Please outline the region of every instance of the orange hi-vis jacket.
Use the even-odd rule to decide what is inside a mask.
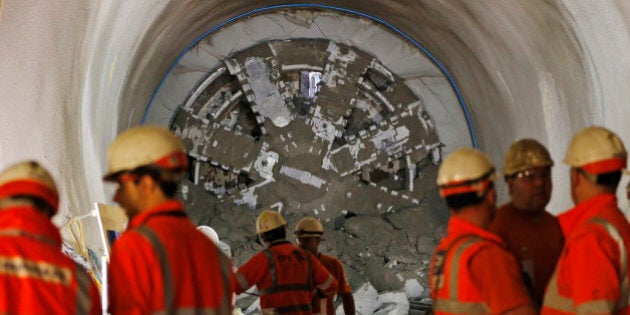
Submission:
[[[630,314],[629,275],[628,252],[630,248],[630,225],[617,206],[617,200],[614,194],[603,194],[590,199],[560,215],[559,219],[566,236],[566,242],[555,272],[547,288],[541,314]]]
[[[457,217],[451,217],[448,224],[447,235],[436,248],[432,258],[430,270],[430,284],[431,294],[435,314],[501,314],[507,311],[531,304],[527,290],[523,284],[517,263],[498,236]]]
[[[108,271],[109,280],[110,314],[231,314],[232,310],[231,262],[217,247],[213,242],[195,227],[186,215],[181,204],[174,200],[170,200],[155,208],[140,213],[129,222],[127,230],[113,244]]]
[[[33,208],[20,206],[0,210],[0,314],[101,314],[99,291],[85,270],[61,252],[61,239],[58,229],[52,223],[48,217]]]
[[[237,270],[233,278],[236,293],[240,294],[255,284],[260,294],[260,303],[263,314],[276,314],[307,315],[312,314],[311,307],[311,300],[315,290],[324,295],[333,294],[337,288],[337,283],[335,279],[317,259],[314,255],[287,241],[273,241],[268,247],[254,256]]]
[[[337,280],[338,286],[336,293],[338,295],[352,293],[350,285],[346,277],[341,261],[335,257],[321,253],[316,256],[322,264],[333,276]],[[322,313],[321,308],[325,305],[326,312],[322,314],[330,315],[335,314],[334,305],[334,299],[335,295],[332,295],[325,297],[325,303],[322,303],[323,299],[317,296],[313,298],[312,305],[314,315],[315,314]]]

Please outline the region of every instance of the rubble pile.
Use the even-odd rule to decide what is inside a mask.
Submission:
[[[440,237],[444,232],[447,215],[447,211],[436,194],[434,185],[426,183],[428,190],[420,205],[383,213],[368,210],[363,213],[341,214],[332,220],[324,221],[325,230],[324,241],[320,246],[321,252],[336,256],[341,260],[354,292],[360,314],[399,314],[407,312],[398,312],[400,307],[408,309],[415,298],[416,303],[428,295],[428,271],[430,256]],[[241,265],[263,248],[255,232],[255,219],[260,210],[221,202],[201,188],[189,182],[182,187],[190,187],[186,200],[188,211],[196,224],[213,226],[223,241],[231,246],[235,266]],[[304,214],[285,209],[289,232]],[[238,298],[238,306],[245,310],[257,301],[255,296],[245,294]],[[372,196],[362,196],[368,200]],[[431,167],[433,172],[438,167]],[[291,234],[290,240],[295,241]]]

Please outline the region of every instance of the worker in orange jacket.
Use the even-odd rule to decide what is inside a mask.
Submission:
[[[342,302],[344,313],[348,315],[353,315],[356,313],[354,299],[352,294],[352,290],[346,277],[341,261],[335,257],[320,253],[318,248],[320,243],[323,239],[324,227],[315,217],[305,217],[298,222],[293,230],[300,247],[314,255],[322,263],[338,282],[338,288],[336,292]],[[315,296],[312,302],[313,314],[331,315],[335,314],[334,305],[334,295],[331,295],[324,299]]]
[[[179,182],[187,168],[187,158],[181,141],[165,128],[153,126],[140,126],[128,130],[119,135],[109,148],[108,153],[109,170],[103,180],[118,184],[114,199],[124,209],[129,219],[127,230],[113,243],[108,270],[110,309],[111,314],[168,314],[185,313],[232,314],[231,262],[188,218],[181,203],[173,199]]]
[[[506,244],[508,249],[520,264],[521,272],[536,307],[541,308],[545,289],[553,273],[564,243],[563,233],[557,218],[545,210],[546,205],[550,202],[552,188],[551,169],[553,162],[547,149],[535,139],[522,139],[513,143],[507,151],[503,164],[505,180],[508,186],[511,199],[508,203],[500,207],[495,218],[491,224],[490,231],[495,232]]]
[[[430,271],[430,290],[435,314],[535,314],[527,290],[522,282],[518,266],[512,255],[508,252],[505,245],[497,235],[487,230],[496,212],[496,194],[494,186],[495,170],[493,165],[486,155],[478,150],[470,148],[461,148],[456,150],[445,159],[439,168],[437,182],[440,192],[450,210],[450,217],[446,235],[437,246],[431,260]]]
[[[292,315],[312,315],[311,301],[314,294],[323,297],[333,294],[337,287],[337,281],[313,255],[286,240],[286,221],[279,212],[271,210],[264,210],[258,217],[256,223],[257,233],[267,247],[254,256],[236,271],[233,278],[236,293],[240,294],[255,284],[260,294],[260,307],[263,315],[287,314]]]
[[[564,161],[571,167],[570,172],[571,194],[575,207],[560,215],[559,219],[566,237],[566,242],[555,272],[546,290],[541,314],[630,314],[628,255],[630,248],[630,225],[618,207],[615,194],[627,161],[627,152],[620,138],[614,133],[606,128],[594,126],[583,129],[575,134],[568,148]]]
[[[57,188],[50,174],[39,163],[32,161],[26,161],[12,165],[0,173],[0,314],[100,314],[101,310],[98,290],[85,270],[61,252],[62,238],[57,228],[51,221],[51,217],[57,213],[59,200]]]

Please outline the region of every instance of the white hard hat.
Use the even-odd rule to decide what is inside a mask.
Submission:
[[[533,168],[553,166],[554,163],[547,149],[539,142],[533,139],[522,139],[513,143],[507,151],[504,161],[504,175],[510,176],[518,172]]]
[[[440,193],[443,198],[452,195],[474,192],[479,193],[484,192],[488,185],[495,177],[495,170],[494,166],[490,160],[485,154],[478,150],[473,148],[460,148],[451,153],[442,163],[438,171],[437,183],[440,188]]]
[[[219,237],[217,232],[212,228],[208,226],[202,225],[200,226],[198,226],[197,229],[207,236],[209,238],[216,244],[220,243],[219,242]]]
[[[139,167],[153,165],[167,170],[182,171],[186,170],[187,166],[187,159],[182,141],[165,128],[157,126],[144,125],[132,128],[120,134],[108,148],[108,161],[109,169],[107,173],[104,177],[105,180],[114,180],[121,173],[135,170]]]
[[[36,197],[42,200],[56,213],[58,209],[59,199],[57,188],[55,183],[48,171],[37,162],[33,161],[24,161],[8,167],[0,173],[0,198],[10,197],[19,195]]]
[[[257,233],[259,234],[273,230],[282,226],[286,225],[286,222],[282,215],[278,212],[273,210],[263,210],[256,220],[256,225]]]
[[[576,133],[573,138],[566,153],[565,161],[569,166],[580,168],[591,174],[597,175],[599,174],[624,170],[627,164],[627,152],[620,138],[614,132],[602,127],[595,126],[588,127]]]

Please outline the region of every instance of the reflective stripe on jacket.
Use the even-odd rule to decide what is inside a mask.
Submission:
[[[560,217],[563,227],[568,234],[566,244],[555,272],[547,288],[543,305],[542,314],[630,314],[629,274],[628,247],[630,240],[630,226],[622,213],[617,209],[615,195],[604,195],[593,198],[579,205]]]
[[[61,252],[61,240],[58,230],[45,215],[30,207],[4,208],[0,213],[0,288],[0,314],[101,314],[99,291],[85,270]]]
[[[465,268],[460,268],[465,262],[469,261],[471,257],[483,244],[481,239],[473,235],[463,235],[444,248],[437,249],[432,262],[431,273],[431,289],[435,314],[489,314],[490,310],[484,302],[480,293],[472,287],[469,271]]]
[[[230,302],[226,293],[219,306],[215,308],[204,308],[176,307],[175,302],[174,284],[173,280],[172,271],[166,251],[155,232],[147,226],[140,226],[136,230],[150,241],[158,257],[160,264],[160,268],[162,271],[164,295],[165,312],[155,312],[152,314],[231,314],[231,309]],[[219,264],[221,269],[221,277],[224,292],[230,292],[230,275],[231,265],[227,256],[216,246],[217,256],[220,260]]]
[[[272,243],[267,249],[260,252],[238,269],[234,278],[236,293],[241,293],[252,285],[256,285],[261,295],[260,302],[263,314],[311,314],[311,308],[310,304],[313,291],[317,289],[322,292],[331,294],[337,289],[337,284],[333,277],[313,255],[286,241]]]
[[[175,201],[169,201],[153,209],[142,213],[132,219],[127,230],[113,245],[109,270],[110,313],[117,314],[232,314],[231,262],[210,239],[198,230],[187,217],[180,203]]]
[[[430,272],[430,286],[435,314],[499,314],[522,307],[532,306],[526,289],[522,282],[520,271],[514,259],[498,236],[456,216],[452,216],[448,224],[447,235],[436,248],[431,261]]]
[[[336,292],[337,296],[341,296],[343,294],[352,294],[352,290],[346,276],[342,263],[338,258],[328,255],[319,253],[317,258],[322,264],[334,277],[338,284],[338,288]],[[318,313],[322,314],[331,315],[335,314],[334,301],[336,295],[331,295],[323,299],[318,297],[314,297],[311,303],[314,315]]]

